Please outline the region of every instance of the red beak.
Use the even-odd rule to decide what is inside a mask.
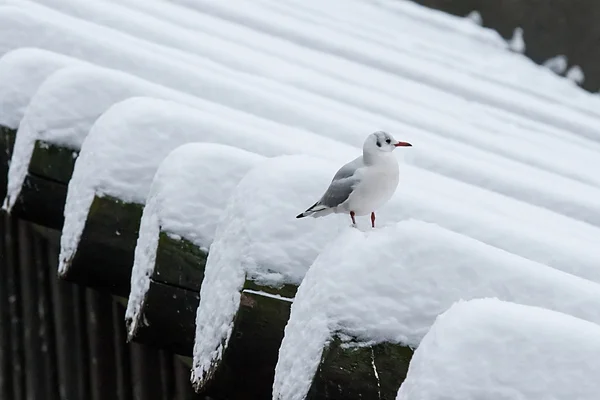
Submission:
[[[395,147],[412,147],[412,145],[410,143],[406,142],[400,142],[400,141],[395,144]]]

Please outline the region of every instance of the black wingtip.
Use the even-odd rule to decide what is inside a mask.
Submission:
[[[297,220],[298,218],[302,218],[305,217],[304,213],[302,213],[296,216]]]

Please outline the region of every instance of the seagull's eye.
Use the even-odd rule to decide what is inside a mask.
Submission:
[[[379,147],[381,147],[381,143],[378,141],[377,140],[376,145]]]
[[[386,139],[386,143],[389,144],[391,143],[391,139],[387,138],[389,139]]]

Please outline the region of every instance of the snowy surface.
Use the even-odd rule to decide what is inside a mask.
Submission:
[[[562,75],[566,72],[568,64],[568,58],[564,55],[557,55],[545,61],[542,65],[557,74]]]
[[[160,231],[188,240],[207,252],[212,241],[219,217],[236,185],[249,170],[264,158],[256,154],[233,147],[209,143],[190,143],[173,150],[161,163],[153,179],[145,205],[142,217],[132,273],[131,289],[125,318],[130,322],[128,327],[130,336],[134,333],[140,320],[139,313],[143,306],[144,297],[149,287],[151,277],[154,267]],[[214,168],[215,164],[221,167]]]
[[[524,33],[522,28],[518,27],[514,30],[512,38],[509,41],[509,49],[517,53],[524,53],[526,49],[525,41],[524,40],[523,35]]]
[[[196,321],[196,339],[194,351],[194,379],[200,381],[206,378],[212,365],[220,360],[222,349],[226,346],[230,336],[234,317],[239,305],[240,295],[245,279],[250,279],[259,284],[276,287],[289,283],[298,285],[314,259],[330,240],[351,223],[347,215],[335,215],[325,219],[295,219],[296,215],[311,205],[318,199],[336,171],[336,164],[305,155],[276,157],[260,164],[244,177],[233,192],[215,233],[215,240],[211,246],[205,269],[205,276],[200,293],[201,298]]]
[[[531,400],[590,400],[597,399],[600,388],[600,382],[597,378],[598,362],[600,355],[600,326],[586,321],[553,311],[491,299],[484,299],[456,303],[436,320],[412,358],[407,378],[399,390],[397,400],[478,400],[482,399]]]
[[[415,343],[458,292],[440,282],[448,276],[418,276],[424,263],[439,266],[439,272],[467,270],[453,285],[471,295],[525,296],[518,301],[574,313],[577,291],[582,314],[596,297],[593,281],[600,284],[600,204],[600,97],[588,94],[571,80],[553,73],[550,66],[536,65],[521,54],[525,45],[520,29],[510,44],[493,31],[478,26],[476,14],[458,18],[402,0],[254,0],[145,0],[0,0],[0,51],[1,86],[19,81],[0,96],[13,109],[0,117],[14,125],[22,117],[9,178],[9,195],[5,206],[10,206],[21,188],[35,139],[83,150],[69,188],[60,268],[76,247],[93,195],[113,195],[130,202],[145,203],[158,165],[175,147],[193,141],[227,144],[262,155],[304,154],[268,160],[240,181],[222,213],[207,199],[199,200],[213,222],[222,214],[211,249],[197,325],[194,376],[203,379],[228,339],[241,288],[246,276],[263,284],[300,283],[309,266],[337,235],[358,247],[369,240],[408,243],[434,247],[431,261],[418,253],[411,259],[387,260],[359,275],[366,283],[405,274],[424,284],[434,282],[441,286],[439,303],[416,291],[410,301],[423,300],[423,324],[399,329]],[[395,197],[377,213],[379,229],[368,234],[347,230],[348,216],[300,220],[292,218],[319,198],[338,166],[356,157],[366,134],[382,129],[415,146],[402,153],[401,182]],[[113,70],[60,66],[59,58],[43,56],[43,66],[34,68],[28,55],[21,55],[22,69],[11,50],[33,46]],[[214,228],[195,223],[186,233],[209,246]],[[329,319],[313,320],[310,325],[320,341],[330,333]],[[402,339],[376,327],[367,333],[379,339]],[[316,356],[321,348],[312,342],[297,362]],[[340,293],[332,302],[342,306],[348,292],[315,295],[315,301]],[[385,309],[397,291],[378,292]],[[341,266],[331,266],[337,277],[350,278]],[[321,257],[345,264],[326,251]],[[171,101],[134,98],[130,96],[150,96]],[[553,293],[570,300],[559,305]],[[394,229],[406,233],[383,238]],[[178,219],[163,216],[165,226]],[[157,216],[152,225],[153,233],[160,224]],[[187,230],[176,223],[171,230]]]
[[[576,65],[573,65],[566,73],[566,78],[574,82],[575,83],[580,85],[584,83],[585,77],[584,73],[580,66]]]
[[[408,220],[383,228],[364,232],[349,227],[321,252],[309,270],[297,293],[280,350],[274,385],[274,398],[284,400],[304,399],[319,364],[323,348],[334,333],[342,333],[366,342],[387,342],[400,343],[413,347],[417,346],[437,317],[456,301],[487,297],[542,307],[570,314],[600,324],[600,285],[556,270],[500,250],[467,237],[443,229],[436,225],[413,220]]]
[[[61,68],[82,63],[80,60],[43,50],[32,48],[21,48],[9,52],[0,58],[0,125],[14,129],[18,128],[20,122],[24,115],[25,110],[34,94],[47,77]]]
[[[25,178],[36,141],[43,141],[75,150],[79,150],[91,127],[98,117],[112,105],[131,96],[144,95],[176,100],[186,104],[197,103],[196,98],[143,80],[121,72],[91,65],[78,65],[60,68],[46,78],[30,100],[18,129],[8,176],[8,188],[4,206],[9,211],[18,197]]]
[[[61,239],[60,271],[64,270],[66,263],[75,252],[94,196],[110,195],[126,202],[144,204],[155,173],[161,161],[175,148],[189,142],[209,142],[229,145],[267,156],[301,153],[313,153],[320,156],[330,152],[334,144],[338,150],[337,156],[344,153],[345,146],[315,135],[296,130],[290,130],[291,138],[281,135],[287,131],[277,130],[276,124],[269,130],[258,130],[262,126],[270,126],[258,120],[222,107],[212,107],[205,109],[195,109],[172,101],[149,98],[134,97],[113,105],[94,123],[82,145],[69,186],[65,208],[65,219]],[[353,148],[346,146],[349,153]]]

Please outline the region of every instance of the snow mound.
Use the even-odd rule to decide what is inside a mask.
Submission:
[[[407,377],[399,391],[397,400],[470,400],[488,399],[569,400],[573,399],[588,400],[597,399],[600,392],[600,382],[597,378],[597,364],[600,357],[600,326],[559,312],[490,299],[480,299],[455,303],[450,309],[438,317],[414,354]]]
[[[483,20],[481,15],[478,10],[473,10],[466,15],[465,18],[476,25],[481,26],[483,25]]]
[[[558,75],[563,75],[567,69],[568,63],[568,58],[564,55],[557,55],[545,61],[542,65]]]
[[[526,47],[525,42],[523,36],[523,29],[520,27],[518,27],[514,30],[512,38],[509,41],[509,49],[517,53],[524,53],[526,49]]]
[[[32,98],[26,110],[17,132],[8,178],[7,196],[4,203],[4,208],[10,210],[18,197],[27,172],[36,141],[42,141],[75,150],[79,150],[91,127],[97,118],[112,105],[129,97],[145,95],[177,100],[189,104],[196,102],[195,98],[143,80],[119,71],[88,65],[78,65],[63,68],[50,75],[42,84]]]
[[[227,345],[232,328],[233,321],[239,305],[240,293],[246,279],[253,280],[259,284],[277,287],[287,283],[298,285],[312,262],[327,243],[339,233],[341,229],[351,223],[347,215],[332,215],[322,219],[295,219],[296,215],[314,203],[328,185],[337,168],[335,164],[325,160],[305,155],[279,157],[267,160],[250,171],[240,182],[232,194],[215,233],[215,239],[211,246],[205,269],[205,276],[200,292],[200,303],[197,313],[194,353],[193,380],[199,382],[206,378],[213,363],[219,362],[223,348]]]
[[[565,77],[569,80],[579,85],[583,84],[585,79],[585,76],[583,71],[580,66],[576,65],[574,65],[567,71]]]
[[[21,48],[4,54],[0,59],[0,111],[0,125],[13,129],[17,129],[27,106],[37,90],[47,77],[63,67],[84,63],[82,61],[55,53],[35,48]]]
[[[95,122],[82,145],[69,186],[65,208],[65,220],[61,240],[60,271],[64,270],[66,263],[75,252],[94,196],[110,195],[126,202],[144,204],[154,175],[160,163],[174,148],[189,142],[211,142],[229,145],[267,156],[308,152],[320,154],[330,151],[335,142],[324,139],[319,141],[308,133],[290,137],[281,136],[282,131],[276,129],[261,131],[252,126],[240,125],[245,118],[235,119],[239,115],[221,107],[213,114],[213,108],[196,109],[168,100],[134,97],[113,105]],[[345,146],[339,142],[336,147],[343,153]]]
[[[154,266],[160,231],[187,239],[207,252],[214,235],[218,220],[227,203],[229,197],[237,184],[248,171],[259,162],[263,160],[262,156],[233,147],[209,143],[189,143],[175,149],[162,161],[153,179],[143,212],[135,255],[131,281],[131,289],[125,318],[132,323],[128,326],[130,335],[136,331],[145,294],[148,290]]]
[[[349,228],[338,237],[317,257],[300,286],[291,309],[291,315],[280,350],[274,385],[274,398],[280,400],[299,400],[305,397],[320,361],[323,348],[334,333],[342,333],[365,342],[391,342],[416,347],[437,317],[456,301],[487,297],[497,297],[503,300],[542,307],[570,314],[589,321],[600,323],[600,285],[556,270],[489,246],[470,238],[446,230],[436,225],[408,219],[392,226],[365,232]]]

